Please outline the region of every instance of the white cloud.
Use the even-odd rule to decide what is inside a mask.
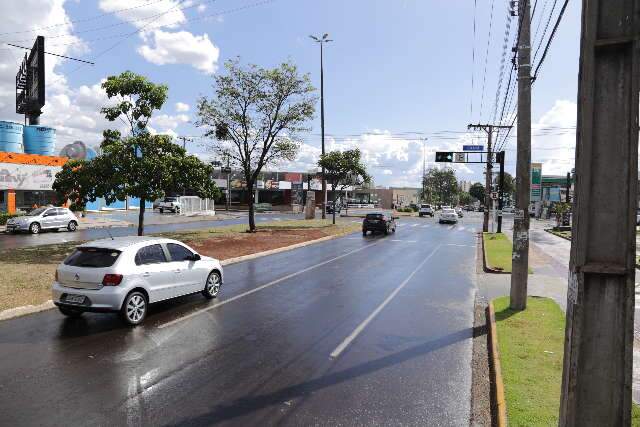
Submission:
[[[181,102],[177,102],[175,105],[175,110],[178,112],[186,112],[190,110],[190,106],[188,104]]]
[[[157,65],[172,64],[187,64],[192,66],[200,71],[208,73],[213,73],[217,68],[217,63],[219,56],[219,49],[210,40],[207,34],[198,36],[186,31],[168,32],[160,30],[154,30],[148,43],[138,48],[138,52],[148,61]]]
[[[186,17],[181,9],[189,6],[177,0],[166,0],[162,1],[154,0],[100,0],[99,7],[102,11],[109,13],[116,12],[113,14],[124,21],[129,21],[131,25],[140,28],[146,27],[155,28],[163,27],[170,28],[175,28],[186,21]]]
[[[150,124],[155,127],[162,131],[172,129],[170,130],[174,130],[181,124],[189,122],[189,117],[184,114],[171,115],[165,114],[161,114],[151,117]]]
[[[206,9],[206,5],[202,4],[200,4],[199,6],[198,4],[197,11],[201,13],[205,11]]]

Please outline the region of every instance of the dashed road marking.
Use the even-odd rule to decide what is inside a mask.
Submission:
[[[342,341],[333,351],[329,356],[334,359],[340,356],[340,355],[358,336],[367,326],[402,289],[433,255],[440,247],[442,245],[438,245],[430,254],[426,256],[423,260],[409,275],[399,286],[394,289],[391,293],[367,318],[355,328],[353,332]]]
[[[284,281],[320,267],[376,245],[384,241],[385,240],[379,240],[375,242],[350,251],[343,254],[295,272],[284,276],[250,290],[207,307],[193,312],[184,316],[162,324],[156,327],[162,329],[192,318],[206,312],[226,304],[257,292],[280,283]]]

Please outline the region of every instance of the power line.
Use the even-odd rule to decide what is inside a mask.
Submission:
[[[498,79],[498,83],[495,97],[494,106],[491,122],[495,122],[499,101],[500,96],[502,89],[502,83],[504,79],[504,72],[507,50],[511,24],[511,14],[509,9],[507,9],[507,18],[506,20],[501,59],[500,68]],[[509,83],[511,79],[511,76],[509,76]],[[507,87],[508,90],[508,84]]]
[[[537,58],[538,53],[543,41],[544,40],[546,35],[557,4],[558,0],[554,0],[552,7],[545,25],[541,38],[539,39],[537,47],[534,53],[533,59],[534,63]],[[535,37],[534,40],[535,42]]]
[[[473,115],[473,106],[474,84],[474,80],[475,58],[475,53],[476,31],[476,20],[477,0],[474,0],[473,23],[473,28],[472,51],[472,56],[471,79],[471,86],[470,109],[470,121]]]
[[[484,97],[486,82],[486,75],[490,44],[492,31],[493,15],[495,0],[492,0],[491,4],[491,8],[489,26],[485,59],[483,78],[483,83],[481,95],[480,114],[480,118],[482,118]]]
[[[538,75],[540,67],[541,67],[545,60],[550,46],[553,41],[554,37],[556,33],[565,11],[568,4],[569,0],[565,0],[556,22],[553,29],[552,33],[551,33],[541,58],[536,68],[532,78],[534,82]]]

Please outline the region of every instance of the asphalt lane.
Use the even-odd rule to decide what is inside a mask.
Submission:
[[[36,235],[25,233],[14,234],[0,233],[0,249],[9,249],[79,241],[96,240],[110,237],[133,236],[137,234],[137,226],[130,227],[116,227],[84,229],[80,228],[75,232],[69,232],[63,229],[58,232],[46,231]],[[178,231],[203,229],[231,225],[248,223],[248,217],[244,217],[225,220],[198,221],[179,223],[146,225],[145,230],[146,234]],[[303,219],[302,214],[256,214],[256,222],[271,221],[275,218],[282,219]]]
[[[359,424],[468,425],[471,381],[471,344],[475,282],[475,243],[479,221],[475,215],[454,226],[440,225],[433,219],[400,219],[397,233],[386,237],[354,235],[226,267],[226,280],[219,299],[208,302],[197,294],[154,306],[144,325],[134,329],[124,328],[114,316],[89,314],[80,319],[65,319],[54,310],[0,323],[0,425],[254,425]],[[330,355],[343,346],[338,356]]]

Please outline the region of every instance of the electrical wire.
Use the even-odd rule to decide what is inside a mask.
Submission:
[[[476,30],[476,20],[477,0],[474,0],[473,21],[473,28],[472,51],[472,56],[471,79],[471,92],[470,103],[470,121],[472,120],[473,114],[473,106],[474,84],[475,57]]]
[[[563,17],[565,11],[568,4],[569,0],[565,0],[556,22],[548,40],[541,58],[537,65],[534,73],[532,79],[532,84],[536,80],[539,73],[539,70],[543,63],[546,58],[549,49],[552,43],[560,23]]]
[[[484,97],[486,82],[487,68],[489,53],[490,44],[492,31],[493,17],[494,8],[495,0],[491,0],[491,10],[490,15],[489,28],[487,40],[487,44],[485,58],[483,77],[483,82],[481,95],[480,112],[480,118],[482,118],[483,110]]]

